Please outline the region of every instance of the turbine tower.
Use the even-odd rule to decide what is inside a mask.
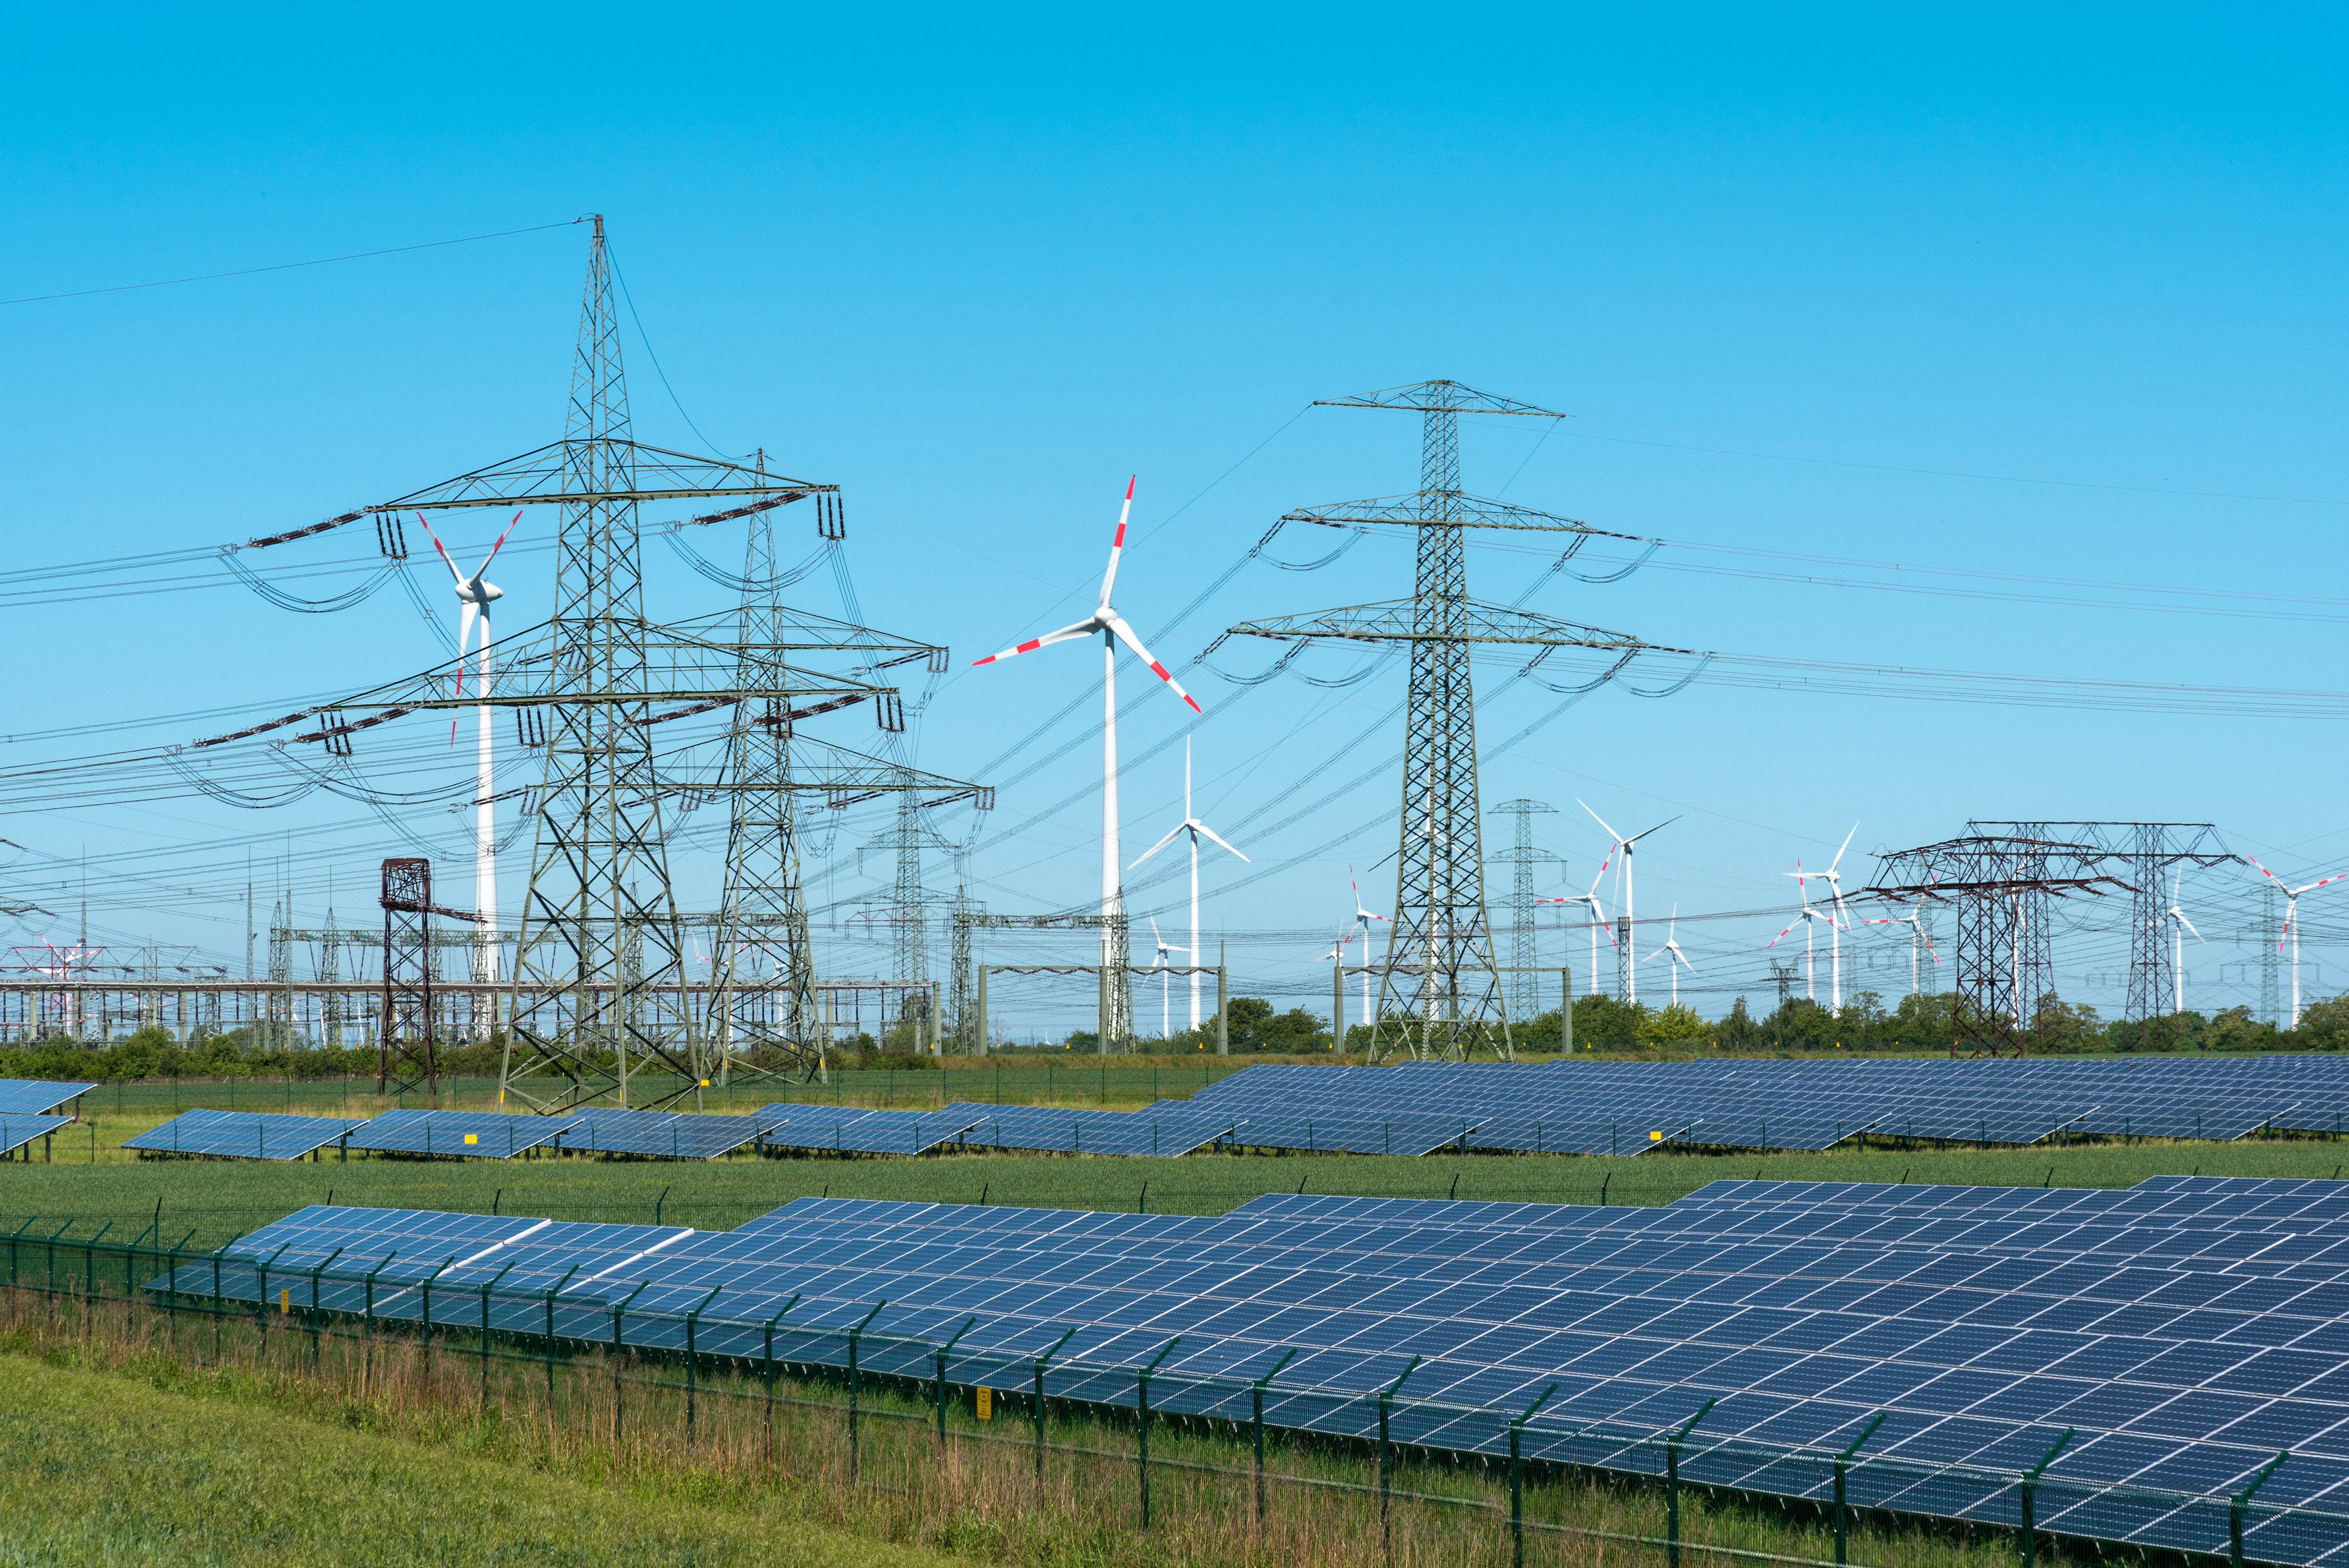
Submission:
[[[1457,419],[1461,413],[1557,418],[1564,416],[1444,379],[1328,401],[1336,407],[1416,411],[1422,415],[1421,484],[1417,493],[1301,509],[1282,519],[1355,528],[1392,525],[1416,531],[1415,591],[1408,599],[1243,622],[1226,632],[1293,642],[1325,638],[1408,645],[1410,666],[1400,814],[1396,903],[1369,1060],[1399,1044],[1418,1056],[1464,1057],[1478,1049],[1515,1059],[1485,896],[1471,653],[1478,642],[1506,643],[1539,658],[1562,646],[1593,649],[1615,655],[1609,677],[1648,647],[1640,639],[1473,598],[1467,591],[1464,533],[1469,526],[1589,535],[1601,532],[1572,520],[1470,495],[1461,489]]]

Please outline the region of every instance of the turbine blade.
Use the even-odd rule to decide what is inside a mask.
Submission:
[[[507,527],[496,539],[474,576],[477,579],[486,571],[505,541],[522,518],[523,509],[518,508]]]
[[[1131,870],[1145,861],[1174,840],[1184,829],[1185,825],[1178,825],[1129,865],[1127,868]]]
[[[1135,476],[1131,476],[1109,556],[1107,567],[1100,593],[1099,605],[1104,609],[1110,605],[1114,578],[1117,573],[1129,519],[1135,482]]]
[[[2179,922],[2189,933],[2193,935],[2198,942],[2204,942],[2199,932],[2189,919],[2179,912],[2176,917]]]
[[[1090,619],[1046,634],[973,662],[973,668],[1092,633],[1102,628],[1098,619]]]
[[[454,562],[431,529],[422,512],[418,512],[419,520],[443,562],[451,572],[453,581],[461,586],[465,579]]]
[[[1138,657],[1179,697],[1195,712],[1203,711],[1198,702],[1193,699],[1175,679],[1148,650],[1132,632],[1124,621],[1112,611],[1107,611],[1105,619],[1109,629]]]
[[[1578,797],[1577,802],[1602,828],[1615,845],[1619,846],[1623,842],[1619,835],[1584,802]]]
[[[1202,834],[1227,851],[1245,862],[1251,863],[1247,856],[1231,846],[1203,823],[1198,823],[1195,821],[1193,825]]]
[[[1839,865],[1842,856],[1847,849],[1849,842],[1856,834],[1857,825],[1856,821],[1853,828],[1848,831],[1846,837],[1830,864],[1830,874]]]

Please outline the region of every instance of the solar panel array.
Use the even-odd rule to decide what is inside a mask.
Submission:
[[[577,1115],[533,1116],[418,1108],[392,1110],[355,1126],[347,1141],[352,1149],[440,1157],[508,1158],[553,1143],[577,1125]]]
[[[571,1114],[571,1126],[559,1137],[558,1147],[564,1152],[679,1159],[712,1159],[759,1140],[774,1119],[760,1113],[743,1116],[656,1112],[590,1106]]]
[[[62,1083],[36,1080],[0,1079],[0,1115],[42,1115],[50,1114],[98,1085],[92,1083]]]
[[[1661,1468],[1658,1437],[1716,1400],[1683,1451],[1683,1477],[1759,1492],[1818,1497],[1831,1454],[1883,1415],[1849,1479],[1859,1506],[2013,1523],[2016,1478],[2074,1428],[2039,1488],[2042,1529],[2196,1552],[2224,1549],[2224,1496],[2287,1449],[2253,1515],[2248,1550],[2265,1562],[2349,1564],[2349,1183],[2168,1179],[2121,1193],[1723,1181],[1662,1209],[1272,1196],[1217,1219],[804,1199],[729,1232],[388,1210],[308,1208],[176,1274],[180,1290],[256,1301],[342,1249],[316,1305],[417,1319],[432,1290],[434,1322],[539,1333],[554,1290],[558,1336],[676,1347],[683,1314],[704,1301],[697,1341],[708,1355],[758,1356],[781,1312],[777,1356],[839,1364],[846,1328],[873,1314],[864,1366],[927,1376],[929,1349],[962,1328],[949,1378],[1025,1385],[1025,1360],[1073,1328],[1047,1386],[1056,1397],[1132,1403],[1134,1368],[1180,1337],[1153,1379],[1154,1407],[1246,1415],[1247,1381],[1295,1352],[1268,1391],[1267,1419],[1293,1428],[1361,1436],[1376,1419],[1365,1396],[1411,1373],[1392,1412],[1395,1441],[1472,1452],[1506,1451],[1507,1420],[1553,1384],[1557,1392],[1525,1430],[1527,1455],[1647,1474]]]
[[[1163,1102],[1141,1114],[957,1102],[926,1112],[780,1104],[767,1106],[755,1115],[769,1121],[762,1140],[769,1146],[825,1152],[915,1155],[947,1147],[983,1147],[1015,1151],[1180,1156],[1228,1138],[1235,1125],[1230,1117],[1195,1110],[1184,1102]]]
[[[10,1156],[44,1136],[73,1123],[71,1116],[17,1114],[0,1114],[0,1158]]]
[[[341,1138],[347,1130],[364,1124],[354,1118],[194,1109],[124,1141],[122,1147],[156,1154],[280,1160],[300,1159]]]
[[[1677,1064],[1554,1063],[1539,1069],[1507,1064],[1407,1063],[1393,1068],[1258,1065],[1215,1083],[1184,1104],[1238,1122],[1239,1142],[1298,1147],[1297,1128],[1309,1123],[1309,1145],[1379,1153],[1384,1142],[1362,1134],[1403,1126],[1454,1135],[1403,1154],[1449,1146],[1470,1149],[1631,1155],[1661,1142],[1763,1148],[1826,1149],[1859,1136],[2021,1146],[2076,1135],[2235,1139],[2265,1127],[2336,1132],[2349,1115],[2349,1060],[2327,1056],[1810,1062],[1730,1059]]]

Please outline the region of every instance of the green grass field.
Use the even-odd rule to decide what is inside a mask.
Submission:
[[[817,1195],[1133,1210],[1218,1215],[1268,1191],[1597,1203],[1665,1204],[1711,1181],[1730,1178],[2119,1188],[2157,1174],[2335,1177],[2349,1161],[2349,1144],[2312,1138],[1912,1153],[1883,1150],[1735,1156],[1653,1155],[1620,1159],[1568,1157],[1195,1156],[1174,1160],[1133,1157],[968,1155],[916,1158],[734,1158],[715,1162],[635,1162],[574,1158],[462,1162],[358,1158],[293,1164],[197,1160],[75,1162],[69,1137],[52,1164],[0,1164],[0,1234],[32,1221],[41,1234],[70,1221],[77,1238],[111,1223],[113,1239],[143,1231],[160,1209],[166,1241],[193,1231],[192,1244],[209,1247],[316,1201],[521,1214],[567,1220],[675,1223],[725,1230],[797,1197]]]

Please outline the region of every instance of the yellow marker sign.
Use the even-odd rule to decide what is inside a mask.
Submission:
[[[976,1412],[978,1418],[984,1420],[991,1419],[991,1391],[988,1387],[982,1386],[976,1389]]]
[[[463,1136],[463,1142],[467,1145],[473,1145],[478,1143],[478,1134],[468,1133]]]
[[[1660,1130],[1651,1130],[1649,1135],[1650,1141],[1661,1141],[1662,1136]]]
[[[699,1086],[705,1088],[711,1086],[711,1081],[705,1079],[699,1081]]]
[[[281,1290],[281,1315],[290,1314],[290,1290]]]

